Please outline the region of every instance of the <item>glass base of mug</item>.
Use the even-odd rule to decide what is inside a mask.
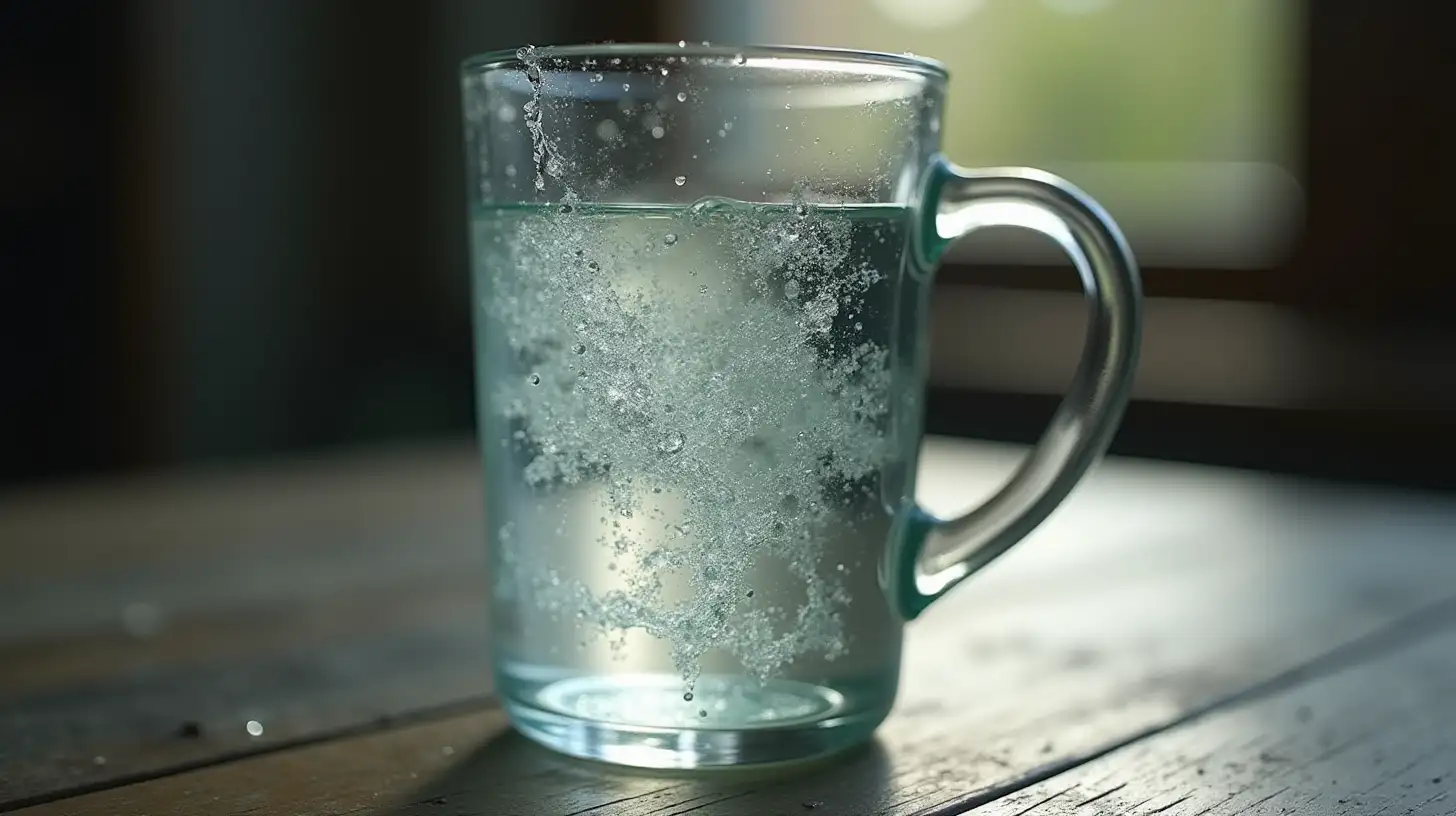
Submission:
[[[675,675],[609,675],[575,677],[546,684],[527,684],[524,688],[502,689],[505,707],[517,731],[551,749],[576,757],[638,767],[668,769],[731,767],[804,761],[843,751],[867,741],[887,714],[889,701],[870,709],[848,706],[845,695],[830,688],[784,680],[748,684],[742,678],[706,676],[697,680],[691,699],[684,699],[682,678]]]

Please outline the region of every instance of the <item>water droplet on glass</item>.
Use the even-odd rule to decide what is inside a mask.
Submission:
[[[586,353],[586,346],[581,343],[577,343],[572,347],[573,353],[580,355]]]
[[[653,126],[650,132],[655,139],[661,139],[665,134],[665,129],[661,126]]]
[[[704,709],[699,709],[698,713],[699,717],[703,718],[707,718],[707,711]]]
[[[688,701],[689,702],[693,700],[694,696],[692,692],[685,692],[683,696],[684,701]]]
[[[675,245],[679,237],[674,233],[667,233],[663,239],[663,243],[668,246]]]
[[[678,102],[685,102],[687,98],[686,92],[680,91],[676,94],[676,98]]]
[[[538,385],[541,381],[539,374],[533,373],[528,376],[528,382],[532,385]]]
[[[674,182],[677,186],[681,186],[685,185],[687,179],[685,175],[680,175],[675,177]]]
[[[672,432],[659,441],[657,448],[660,453],[667,454],[674,454],[680,452],[683,448],[685,444],[685,437],[680,433],[676,432]]]

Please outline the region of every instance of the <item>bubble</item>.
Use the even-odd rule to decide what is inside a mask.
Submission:
[[[755,594],[755,590],[749,589],[746,593],[746,597],[751,598],[753,598]]]
[[[679,48],[685,48],[687,44],[685,40],[678,40],[677,44]]]
[[[785,515],[791,516],[797,516],[800,510],[800,502],[797,496],[790,494],[786,494],[780,502],[780,508]]]
[[[600,267],[599,263],[593,260],[588,262],[587,265],[588,270],[595,272],[599,271]]]
[[[559,211],[563,214],[569,214],[573,212],[573,206],[565,203],[560,206]]]
[[[660,67],[660,75],[665,77],[669,75],[669,69],[665,67]]]
[[[541,377],[537,373],[532,373],[527,378],[528,382],[532,385],[539,385],[541,382]]]
[[[685,102],[687,99],[687,93],[683,91],[679,91],[676,95],[677,102]]]
[[[704,709],[699,709],[698,714],[699,718],[707,718],[708,712]]]
[[[623,83],[621,87],[623,91],[630,91],[631,87],[630,83]]]
[[[580,355],[585,354],[586,350],[585,344],[581,343],[577,343],[573,345],[572,349],[574,353]]]
[[[787,299],[796,299],[801,292],[800,284],[796,280],[790,279],[784,285],[784,294]]]
[[[700,285],[699,290],[700,294],[708,294],[710,288],[706,285]]]
[[[745,65],[746,60],[743,54],[739,53],[733,55],[732,60],[733,65]]]
[[[604,76],[601,72],[593,73],[589,80],[592,83],[599,83],[604,81]]]
[[[685,447],[685,437],[680,433],[676,432],[672,432],[660,440],[657,447],[659,452],[665,454],[674,454],[679,452]]]
[[[668,246],[672,246],[676,244],[678,240],[678,236],[674,233],[667,233],[663,239],[663,243]]]
[[[651,134],[655,139],[659,139],[663,138],[665,134],[665,130],[661,125],[651,127]]]
[[[674,182],[677,186],[684,186],[687,180],[686,175],[679,175],[675,177]]]

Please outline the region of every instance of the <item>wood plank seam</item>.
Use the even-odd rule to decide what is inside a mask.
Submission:
[[[270,743],[251,749],[227,752],[192,762],[178,763],[146,772],[113,778],[107,780],[0,802],[0,815],[25,808],[171,776],[177,774],[225,764],[243,759],[291,750],[350,737],[359,736],[394,727],[417,724],[498,708],[500,700],[492,695],[465,699],[441,705],[424,708],[383,719],[316,733],[301,738]]]
[[[1425,639],[1456,625],[1456,594],[1409,614],[1356,639],[1337,646],[1321,655],[1264,680],[1196,707],[1181,715],[1086,752],[1039,767],[1017,778],[987,787],[929,809],[917,812],[914,816],[957,816],[1063,774],[1141,741],[1223,710],[1266,698],[1278,693],[1361,664]]]

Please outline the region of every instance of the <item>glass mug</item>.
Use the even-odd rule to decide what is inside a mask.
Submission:
[[[788,761],[829,753],[865,741],[890,710],[897,689],[902,626],[952,586],[1013,545],[1046,517],[1106,448],[1127,400],[1140,334],[1140,284],[1131,252],[1111,219],[1089,198],[1061,179],[1032,169],[961,170],[937,152],[948,74],[933,61],[904,56],[806,48],[738,48],[680,44],[526,48],[474,57],[463,64],[479,424],[486,488],[493,650],[497,690],[515,726],[531,739],[567,754],[637,766],[684,768]],[[1074,383],[1039,444],[998,495],[960,519],[936,519],[916,507],[914,493],[926,378],[928,305],[936,261],[954,238],[991,224],[1028,228],[1051,238],[1071,257],[1092,306],[1086,345]]]

